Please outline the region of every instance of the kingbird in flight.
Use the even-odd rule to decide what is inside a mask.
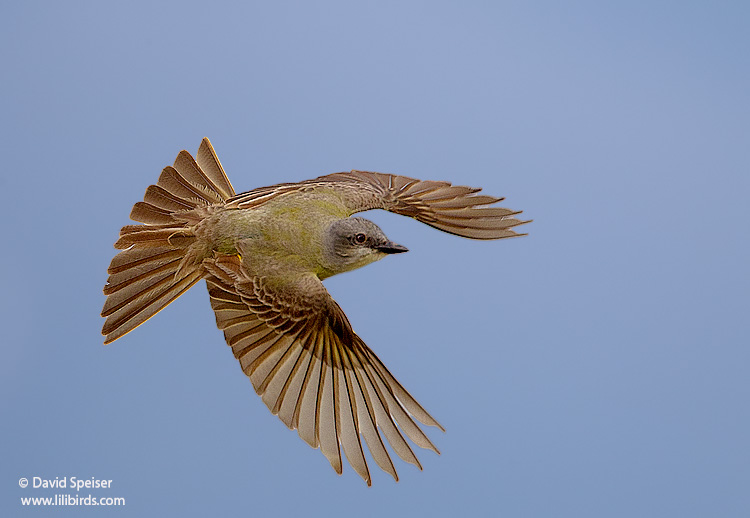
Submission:
[[[120,251],[110,263],[103,310],[105,343],[113,342],[150,318],[200,280],[205,278],[216,321],[238,361],[267,407],[313,448],[320,448],[338,474],[342,473],[341,449],[356,472],[370,485],[371,479],[363,448],[361,436],[378,466],[399,480],[384,440],[401,459],[422,469],[405,436],[418,446],[438,452],[418,423],[444,428],[411,396],[353,330],[345,314],[323,286],[322,279],[367,265],[390,254],[405,252],[406,248],[389,240],[375,223],[352,214],[372,209],[382,209],[410,217],[451,234],[481,240],[515,237],[519,211],[492,206],[503,199],[479,194],[479,189],[374,172],[356,171],[336,173],[297,183],[285,183],[236,194],[208,139],[203,139],[195,159],[186,151],[180,152],[173,166],[165,167],[156,184],[148,187],[143,201],[135,204],[129,218],[143,224],[123,226],[114,247]]]

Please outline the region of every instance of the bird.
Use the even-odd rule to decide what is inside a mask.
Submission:
[[[104,343],[109,344],[141,325],[201,280],[205,280],[216,323],[243,370],[269,410],[313,448],[319,448],[338,475],[342,475],[342,454],[369,487],[373,480],[364,454],[366,445],[374,462],[398,482],[398,475],[386,444],[403,461],[423,469],[407,438],[418,447],[440,453],[421,426],[443,427],[417,402],[355,332],[345,314],[321,283],[326,278],[368,265],[387,256],[407,252],[407,248],[388,239],[376,224],[353,214],[376,208],[410,217],[447,233],[478,240],[493,240],[521,236],[514,227],[529,222],[516,218],[521,212],[494,205],[504,199],[477,193],[482,189],[454,185],[444,181],[423,181],[399,175],[357,170],[335,173],[296,183],[283,183],[236,194],[208,138],[203,139],[195,157],[183,149],[133,207],[129,218],[139,224],[123,226],[113,247],[119,251],[109,265],[102,313]]]

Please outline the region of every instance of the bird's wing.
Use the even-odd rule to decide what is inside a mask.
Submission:
[[[293,192],[327,193],[334,192],[351,214],[372,209],[382,209],[410,217],[446,232],[473,239],[498,239],[523,235],[515,232],[512,228],[528,222],[515,218],[522,212],[492,205],[505,199],[477,194],[482,189],[463,186],[455,186],[443,181],[424,181],[397,175],[354,170],[350,172],[336,173],[310,180],[292,184],[288,183],[257,189],[235,196],[227,202],[228,207],[251,208],[282,195]]]
[[[402,432],[416,444],[439,453],[415,421],[442,428],[398,382],[378,358],[353,331],[347,318],[316,276],[300,274],[294,281],[250,276],[237,256],[220,256],[204,262],[210,275],[207,280],[211,302],[217,321],[243,370],[250,378],[256,391],[270,410],[314,448],[319,447],[338,474],[342,473],[341,446],[347,459],[360,476],[370,485],[370,475],[363,451],[361,435],[378,465],[398,480],[396,472],[382,437],[404,461],[421,466]]]

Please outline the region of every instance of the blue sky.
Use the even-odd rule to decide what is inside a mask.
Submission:
[[[4,234],[2,314],[0,515],[78,516],[77,508],[23,508],[20,497],[53,495],[56,491],[18,487],[20,477],[111,478],[113,487],[90,494],[126,498],[125,507],[88,509],[96,516],[243,515],[313,516],[394,515],[545,517],[749,516],[750,512],[749,320],[750,122],[749,8],[745,2],[406,2],[162,2],[21,2],[0,7],[3,77],[0,124],[3,147]],[[237,191],[357,168],[478,186],[534,220],[524,238],[491,242],[466,241],[392,214],[366,214],[411,251],[325,282],[358,333],[447,431],[429,433],[443,455],[422,452],[423,472],[399,462],[400,483],[378,470],[369,489],[348,465],[338,478],[325,459],[267,411],[216,330],[204,286],[199,285],[155,318],[114,344],[102,346],[100,309],[112,245],[134,202],[183,148],[195,152],[203,136],[210,137]]]

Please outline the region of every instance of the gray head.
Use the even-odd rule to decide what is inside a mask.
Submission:
[[[329,269],[335,273],[339,273],[352,270],[367,265],[384,257],[388,254],[406,252],[408,249],[389,240],[384,233],[375,223],[363,218],[355,217],[335,221],[328,228],[325,235],[324,250],[324,259]]]

